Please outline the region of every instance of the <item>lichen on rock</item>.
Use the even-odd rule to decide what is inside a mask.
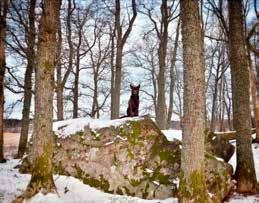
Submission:
[[[177,140],[169,142],[153,121],[148,117],[141,118],[132,120],[126,120],[118,125],[107,126],[93,129],[88,125],[74,133],[64,138],[56,137],[56,144],[53,157],[54,172],[58,174],[70,175],[80,179],[85,183],[109,193],[134,196],[146,199],[165,199],[173,196],[177,196],[179,180],[181,155],[181,142]],[[213,155],[208,155],[205,162],[206,170],[206,184],[211,194],[218,200],[222,200],[229,192],[231,185],[231,172],[227,163],[218,161]],[[26,167],[30,165],[28,159],[24,159],[22,168],[26,171]]]

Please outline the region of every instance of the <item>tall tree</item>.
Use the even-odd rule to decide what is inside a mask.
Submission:
[[[3,123],[4,105],[4,85],[5,65],[5,49],[6,45],[5,41],[6,35],[6,18],[8,10],[8,0],[2,0],[4,1],[0,1],[0,162],[5,162],[4,156],[3,145],[4,144],[3,141]]]
[[[162,0],[161,9],[161,13],[162,17],[161,22],[161,29],[159,33],[158,32],[158,37],[160,41],[158,51],[159,64],[158,83],[158,95],[157,100],[156,121],[158,125],[161,129],[165,129],[166,127],[166,116],[167,114],[166,110],[165,93],[165,79],[166,63],[167,45],[168,41],[168,37],[169,15],[167,0]]]
[[[66,37],[68,44],[68,57],[67,55],[68,61],[68,66],[64,73],[63,78],[62,75],[62,66],[61,61],[62,37],[62,33],[61,22],[58,23],[58,45],[57,43],[58,50],[56,62],[55,67],[56,65],[56,84],[57,104],[57,119],[59,120],[63,120],[64,118],[64,103],[63,99],[64,95],[64,91],[65,85],[68,79],[73,67],[73,61],[74,51],[72,37],[72,28],[71,23],[72,19],[72,15],[75,9],[75,1],[71,2],[71,0],[68,0],[67,12],[66,21]],[[78,115],[73,115],[74,118]],[[72,5],[73,2],[73,7]]]
[[[78,113],[79,107],[78,102],[80,91],[79,93],[80,75],[80,71],[84,68],[80,67],[81,60],[89,51],[95,44],[96,40],[96,34],[97,26],[95,22],[94,29],[94,36],[92,41],[90,45],[89,41],[87,38],[84,34],[87,21],[88,21],[92,14],[91,13],[91,4],[86,8],[84,8],[84,9],[79,6],[76,10],[76,14],[75,25],[76,32],[75,33],[76,38],[77,36],[77,41],[74,49],[75,61],[75,69],[73,72],[74,76],[74,80],[72,89],[73,97],[72,101],[73,103],[73,118],[77,118],[78,117]]]
[[[173,112],[173,108],[174,98],[173,100],[174,94],[174,83],[175,85],[174,76],[174,72],[176,61],[177,52],[179,41],[178,43],[179,38],[180,28],[180,19],[177,24],[176,31],[176,33],[174,45],[171,55],[172,54],[170,62],[171,62],[170,67],[170,81],[169,98],[169,103],[167,119],[167,129],[170,128],[171,124],[171,119]]]
[[[176,4],[176,1],[161,0],[160,9],[160,17],[157,17],[157,13],[153,13],[155,9],[155,5],[151,5],[149,9],[144,2],[143,7],[143,14],[147,15],[153,25],[153,29],[155,32],[158,39],[158,47],[157,51],[159,68],[157,80],[157,99],[156,103],[157,103],[155,111],[156,115],[156,121],[158,125],[161,129],[165,129],[167,126],[167,115],[165,91],[165,87],[166,79],[165,74],[166,70],[166,66],[168,38],[168,30],[170,22],[177,18],[179,14],[175,15],[179,4]]]
[[[60,0],[55,1],[51,0],[44,0],[43,3],[42,13],[40,21],[39,38],[36,67],[35,72],[36,72],[35,95],[35,115],[34,132],[32,152],[32,156],[33,160],[32,165],[32,174],[31,179],[26,191],[21,198],[28,198],[41,190],[44,193],[52,192],[55,187],[52,174],[53,133],[52,130],[53,104],[52,106],[54,83],[54,70],[55,52],[57,51],[56,36],[58,24],[58,20],[60,11]]]
[[[57,28],[58,29],[57,46],[57,53],[55,62],[56,62],[55,66],[56,72],[56,89],[57,107],[57,120],[59,121],[64,119],[64,112],[63,95],[63,91],[64,85],[62,79],[62,65],[61,61],[62,47],[62,41],[63,41],[62,37],[62,33],[61,18],[59,17]],[[71,72],[67,70],[66,74],[67,76],[69,72]],[[62,2],[61,3],[62,5]]]
[[[76,23],[76,29],[78,40],[75,47],[75,59],[76,57],[75,63],[74,80],[73,89],[72,87],[73,97],[73,118],[77,118],[78,116],[78,104],[79,90],[79,86],[80,68],[80,63],[82,55],[82,53],[80,53],[81,48],[82,50],[83,36],[83,29],[85,25],[88,15],[88,11],[87,14],[83,14],[83,17],[80,17],[80,11],[78,8],[77,12]]]
[[[29,127],[30,121],[30,110],[32,94],[32,75],[35,63],[35,34],[36,36],[35,29],[35,14],[36,0],[30,0],[29,7],[29,25],[25,27],[27,27],[27,33],[25,33],[25,38],[27,42],[27,49],[25,53],[26,55],[27,60],[27,64],[24,81],[24,101],[22,115],[22,125],[20,138],[18,150],[17,158],[21,158],[25,152],[28,138]]]
[[[184,104],[183,133],[183,143],[181,159],[181,165],[182,175],[180,181],[179,196],[180,194],[180,202],[196,202],[203,203],[208,202],[208,197],[205,184],[204,163],[204,142],[205,118],[204,114],[205,108],[205,72],[203,42],[203,37],[201,26],[201,18],[199,12],[199,8],[198,1],[181,0],[180,2],[182,25],[183,56],[184,64]]]
[[[119,0],[115,0],[115,25],[116,41],[115,62],[115,68],[113,85],[111,86],[115,87],[111,90],[112,103],[111,116],[112,119],[115,119],[119,117],[120,103],[121,80],[122,78],[122,65],[123,49],[127,39],[128,38],[133,26],[133,24],[137,16],[137,9],[136,0],[132,0],[132,5],[131,3],[132,11],[132,15],[128,23],[128,26],[125,32],[123,34],[123,26],[121,23],[121,1]]]
[[[69,48],[68,59],[68,70],[72,71],[73,66],[74,48],[72,38],[72,27],[71,25],[72,15],[75,8],[74,0],[73,2],[73,6],[72,8],[72,4],[71,0],[68,0],[67,15],[66,23],[67,29],[67,39]],[[77,113],[77,109],[76,112],[74,109],[73,114],[73,118],[77,118],[78,117]],[[73,108],[75,108],[75,105],[73,105]]]
[[[110,93],[105,86],[106,85],[100,85],[105,78],[104,75],[106,75],[108,70],[107,69],[107,64],[106,66],[107,61],[111,54],[111,43],[113,36],[109,34],[107,35],[106,36],[105,29],[105,23],[101,19],[100,24],[100,29],[94,34],[96,39],[96,46],[91,48],[90,46],[90,52],[89,50],[90,59],[91,63],[90,64],[92,71],[93,83],[92,88],[91,88],[93,92],[92,101],[92,106],[90,114],[91,117],[95,118],[99,118],[100,114],[100,112],[106,103],[107,100],[110,95]],[[101,103],[99,102],[100,98],[100,96],[104,97],[103,101]],[[102,86],[101,90],[100,86]],[[99,94],[102,93],[102,95]]]
[[[256,178],[253,158],[251,145],[252,141],[251,132],[251,112],[249,102],[249,72],[248,63],[245,46],[244,30],[243,17],[243,9],[242,0],[228,0],[229,24],[229,43],[230,63],[231,67],[232,87],[233,121],[233,126],[236,131],[237,135],[236,139],[237,149],[237,164],[236,168],[235,177],[237,181],[237,191],[245,193],[250,192],[255,192],[256,186]]]
[[[219,113],[221,109],[222,108],[219,108],[222,103],[217,100],[220,99],[220,85],[222,82],[224,73],[229,66],[229,65],[225,63],[225,54],[224,56],[225,50],[225,45],[221,43],[217,43],[215,49],[215,53],[214,51],[212,62],[213,62],[212,67],[215,67],[214,81],[212,87],[212,102],[210,130],[210,131],[214,132],[217,125],[217,113]],[[214,59],[216,59],[215,63],[214,60]]]
[[[166,127],[166,113],[165,92],[165,80],[166,60],[167,47],[168,37],[168,27],[170,20],[169,22],[170,17],[167,4],[167,0],[162,0],[161,9],[161,13],[162,17],[161,22],[161,30],[157,34],[160,41],[158,51],[159,70],[158,75],[158,90],[157,101],[156,120],[157,124],[161,129],[165,129]]]

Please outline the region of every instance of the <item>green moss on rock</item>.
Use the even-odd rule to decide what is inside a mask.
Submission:
[[[87,184],[92,187],[98,188],[104,191],[105,192],[111,192],[113,191],[109,191],[109,185],[110,187],[108,180],[107,180],[101,175],[99,178],[99,179],[91,177],[90,176],[90,175],[85,173],[80,167],[76,166],[75,165],[76,170],[77,174],[76,172],[76,177],[82,180],[83,182],[83,183]]]
[[[179,194],[181,199],[183,199],[201,203],[207,203],[209,198],[207,193],[206,188],[204,173],[203,173],[200,171],[193,171],[188,179],[183,176],[183,173],[180,174],[181,182],[179,188]]]

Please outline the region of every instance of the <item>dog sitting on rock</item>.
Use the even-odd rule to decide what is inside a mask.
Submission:
[[[131,89],[131,96],[128,103],[127,114],[128,115],[123,117],[133,117],[138,116],[139,102],[139,93],[140,85],[136,86],[130,85]]]

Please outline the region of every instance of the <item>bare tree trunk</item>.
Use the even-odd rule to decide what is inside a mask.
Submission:
[[[204,58],[203,41],[201,25],[201,19],[199,13],[199,8],[198,1],[180,0],[181,10],[183,46],[184,72],[184,107],[182,152],[181,157],[181,164],[182,176],[180,179],[179,193],[180,197],[180,202],[184,203],[197,202],[204,203],[209,202],[205,184],[204,163],[204,153],[205,149],[204,144],[205,136],[204,132],[205,128],[205,84],[205,71]]]
[[[35,99],[35,115],[34,132],[32,152],[33,162],[31,179],[26,191],[20,198],[22,199],[29,198],[39,191],[46,193],[53,191],[55,187],[52,174],[52,165],[53,143],[52,121],[53,117],[53,107],[52,103],[54,90],[54,66],[55,56],[57,43],[56,42],[56,37],[58,21],[60,9],[60,1],[45,0],[43,3],[43,9],[40,21],[39,39],[36,68]]]
[[[36,0],[31,0],[30,2],[29,15],[29,27],[27,35],[28,35],[27,62],[27,66],[25,74],[24,85],[24,100],[22,116],[22,125],[20,138],[18,150],[17,158],[21,158],[25,152],[27,144],[28,138],[30,119],[30,110],[32,94],[32,75],[35,64],[35,37],[36,33],[35,26],[35,14]]]
[[[171,119],[173,111],[173,103],[174,85],[175,81],[174,80],[174,71],[175,67],[176,59],[178,44],[179,37],[180,25],[180,19],[177,24],[176,33],[175,41],[173,50],[172,54],[170,70],[170,85],[169,102],[168,112],[167,121],[167,129],[169,129],[171,125]]]
[[[74,80],[73,95],[73,118],[78,118],[78,103],[79,91],[78,87],[79,89],[79,61],[76,65],[76,70],[74,76],[75,77]]]
[[[228,0],[229,22],[229,40],[230,62],[231,66],[232,88],[233,114],[233,121],[234,129],[237,133],[237,140],[236,138],[237,146],[237,165],[235,175],[237,182],[237,191],[243,193],[251,193],[255,192],[256,188],[256,178],[253,158],[251,145],[252,141],[251,134],[251,115],[249,103],[249,73],[247,57],[245,47],[244,30],[243,25],[242,4],[242,0],[231,1],[233,0]]]
[[[155,115],[157,115],[157,109],[158,111],[157,104],[157,81],[156,77],[155,66],[150,67],[152,68],[151,76],[152,78],[153,90],[154,94],[153,92],[154,96],[153,99],[153,103],[155,111]]]
[[[95,118],[98,113],[98,77],[97,79],[98,70],[97,70],[95,71],[94,72],[94,86],[93,91],[94,89],[93,101],[92,108],[91,117]]]
[[[56,66],[55,64],[56,72],[56,88],[57,106],[57,120],[59,121],[64,120],[64,111],[63,94],[62,77],[61,57],[62,45],[62,33],[61,24],[61,20],[59,17],[58,24],[58,40],[57,49]]]
[[[220,85],[221,86],[220,91],[221,89],[220,93],[220,97],[219,101],[220,105],[220,114],[219,118],[220,122],[219,130],[221,131],[225,131],[225,93],[226,89],[225,91],[226,86],[225,83],[225,76],[223,73]]]
[[[168,13],[167,0],[162,0],[161,10],[162,18],[161,25],[162,23],[163,31],[161,30],[160,38],[160,42],[158,50],[159,65],[158,84],[158,91],[157,104],[158,108],[156,117],[156,121],[160,129],[164,129],[166,128],[167,118],[166,120],[167,115],[165,99],[165,79],[166,59],[167,50],[168,34],[169,15]]]
[[[122,59],[123,45],[121,44],[122,34],[122,28],[120,24],[120,19],[121,11],[120,4],[120,0],[115,0],[115,31],[117,39],[116,44],[116,49],[115,68],[114,72],[112,76],[114,77],[113,79],[114,81],[112,85],[113,85],[112,94],[111,96],[113,97],[112,100],[111,119],[115,119],[119,117],[120,97],[121,83]]]
[[[73,96],[73,118],[78,118],[78,105],[79,89],[79,80],[80,64],[80,54],[81,38],[81,33],[79,37],[79,42],[77,46],[76,55],[76,68],[74,76],[75,77],[74,79]]]
[[[114,88],[115,76],[114,77],[115,73],[114,61],[115,55],[114,57],[115,53],[114,54],[115,50],[115,35],[114,31],[115,33],[114,29],[111,34],[111,55],[110,59],[111,73],[111,108],[110,106],[111,112],[111,119],[115,118],[114,111],[114,99],[115,95],[114,97],[115,92]],[[111,28],[110,30],[112,30]]]
[[[135,0],[132,0],[132,10],[133,14],[129,22],[127,29],[124,34],[122,33],[121,16],[121,11],[120,0],[115,0],[115,28],[117,40],[116,46],[117,44],[116,51],[115,67],[114,82],[114,89],[111,96],[113,96],[112,101],[113,102],[111,112],[111,118],[114,119],[119,118],[120,102],[121,81],[122,75],[122,66],[123,48],[130,33],[132,29],[134,21],[135,21],[137,15],[137,11],[136,4]]]
[[[254,122],[252,127],[256,127],[256,135],[255,142],[259,142],[259,129],[258,125],[256,121],[258,121],[255,119],[259,118],[259,108],[257,108],[257,94],[256,81],[256,77],[253,70],[251,58],[249,49],[247,49],[247,52],[249,64],[249,71],[250,81],[251,93],[252,107],[253,115],[254,117],[252,118]],[[256,66],[258,66],[257,63],[258,63],[256,60]]]
[[[122,53],[123,49],[119,44],[117,47],[116,54],[115,71],[115,76],[114,74],[115,79],[114,86],[114,92],[113,97],[114,95],[113,104],[112,119],[114,119],[119,118],[120,100],[121,81],[122,73]],[[117,41],[118,43],[118,40]]]
[[[212,132],[216,131],[215,130],[216,120],[216,106],[217,102],[218,90],[218,86],[217,82],[215,82],[214,87],[214,89],[212,103],[211,117],[210,130]]]
[[[226,79],[225,72],[224,72],[226,67],[225,58],[226,50],[224,45],[222,52],[222,60],[224,61],[221,68],[221,81],[220,85],[221,89],[220,98],[220,125],[219,127],[220,131],[225,131],[225,113],[226,107],[225,109],[226,97],[225,99],[226,88],[228,88],[226,83]]]
[[[83,27],[86,21],[85,22],[86,17],[81,23],[79,19],[78,18],[79,23],[78,24],[78,41],[76,47],[76,68],[74,76],[75,76],[74,80],[73,95],[73,118],[78,118],[78,106],[79,88],[79,84],[80,70],[80,66],[81,56],[88,52],[87,50],[84,54],[81,54],[80,52],[82,43]]]
[[[71,21],[71,17],[74,10],[74,6],[72,9],[71,0],[68,0],[67,16],[66,20],[67,32],[67,39],[69,47],[68,52],[68,67],[64,74],[63,79],[62,76],[61,57],[62,40],[62,36],[61,23],[59,18],[58,27],[58,43],[57,45],[58,49],[57,53],[57,57],[59,57],[56,66],[56,71],[57,77],[56,84],[57,104],[57,119],[60,120],[64,120],[64,102],[63,98],[64,92],[64,88],[68,78],[72,70],[73,66],[73,53],[74,53],[73,49],[72,38]]]
[[[0,79],[0,162],[5,162],[4,155],[3,146],[4,142],[3,137],[3,126],[4,104],[4,84],[5,64],[5,49],[6,45],[5,41],[6,35],[6,18],[8,10],[8,0],[2,0],[4,1],[0,1],[0,72],[1,70]]]
[[[72,38],[72,33],[71,22],[71,18],[74,8],[72,10],[71,0],[68,0],[67,16],[66,20],[67,30],[67,39],[69,47],[68,54],[68,70],[72,70],[73,66],[73,58],[74,52]],[[73,114],[73,118],[76,118],[77,115],[74,114],[75,113],[74,110],[74,105],[76,104],[73,104]],[[63,85],[65,85],[64,82]],[[64,89],[64,86],[63,87]]]
[[[255,100],[256,106],[255,118],[256,122],[256,142],[259,142],[259,83],[258,85],[259,81],[259,57],[257,53],[255,56],[256,73],[256,102]],[[255,28],[257,29],[256,32],[256,43],[258,46],[259,42],[259,35],[258,26]],[[254,7],[257,13],[257,23],[259,20],[258,6],[256,10],[256,0],[254,0]]]
[[[224,52],[223,48],[219,46],[219,47],[216,48],[218,49],[216,52],[218,51],[219,53],[216,66],[216,73],[214,87],[212,102],[211,120],[210,127],[210,131],[213,132],[214,132],[216,127],[217,121],[217,116],[218,110],[217,106],[218,102],[218,97],[219,83],[221,79],[223,73],[223,69],[224,67],[222,61],[223,60],[224,60],[223,56],[223,52]]]
[[[228,127],[231,132],[233,129],[233,124],[231,114],[232,100],[231,100],[228,86],[226,78],[224,78],[226,86],[226,95],[228,102],[226,101],[226,97],[224,101],[226,112],[227,110],[228,123]]]

